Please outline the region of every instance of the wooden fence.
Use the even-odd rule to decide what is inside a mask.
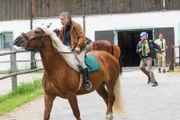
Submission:
[[[29,70],[21,71],[18,72],[17,70],[17,66],[16,55],[17,53],[28,52],[24,50],[13,50],[9,52],[0,53],[0,56],[9,55],[10,55],[10,59],[11,69],[12,72],[10,74],[2,76],[1,78],[0,76],[0,80],[6,79],[7,78],[12,77],[12,90],[13,92],[17,90],[17,75],[19,75],[33,72],[41,70],[43,70],[43,68],[33,69]]]

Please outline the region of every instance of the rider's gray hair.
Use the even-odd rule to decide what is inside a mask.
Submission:
[[[64,12],[60,13],[60,16],[64,16],[69,19],[71,20],[71,14],[68,12]]]

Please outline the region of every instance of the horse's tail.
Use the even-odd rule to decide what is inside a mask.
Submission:
[[[121,88],[120,85],[120,76],[119,76],[116,83],[114,90],[115,102],[114,100],[113,108],[113,112],[118,114],[122,113],[126,112],[125,111],[122,104]]]

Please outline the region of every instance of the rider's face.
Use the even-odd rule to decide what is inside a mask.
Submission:
[[[68,19],[64,16],[60,16],[60,20],[62,25],[65,26],[67,25],[70,20]]]
[[[145,40],[147,38],[145,36],[141,36],[141,40]]]

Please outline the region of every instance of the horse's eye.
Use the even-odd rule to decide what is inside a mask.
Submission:
[[[34,31],[34,33],[36,33],[37,34],[41,32],[38,31]]]

